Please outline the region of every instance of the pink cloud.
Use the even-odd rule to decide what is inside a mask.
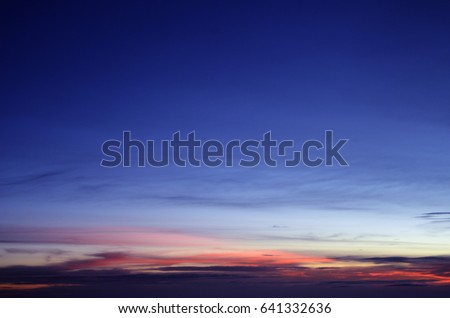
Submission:
[[[4,227],[0,229],[0,241],[16,243],[41,243],[64,244],[98,245],[129,246],[154,246],[158,247],[179,246],[216,246],[221,244],[218,240],[210,237],[178,231],[171,231],[163,229],[138,227],[113,227],[91,228],[84,228],[66,227],[62,228],[50,227],[45,228],[39,227]]]
[[[198,266],[291,266],[304,265],[314,263],[324,263],[333,261],[327,258],[308,256],[295,253],[269,250],[245,250],[239,251],[199,254],[181,257],[171,257],[145,256],[119,252],[115,253],[102,253],[91,255],[91,258],[87,259],[73,261],[63,264],[64,268],[70,270],[105,268],[124,268],[128,269],[137,266],[147,266],[151,267],[191,265]]]

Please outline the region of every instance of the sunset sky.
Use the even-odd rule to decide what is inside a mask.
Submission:
[[[42,2],[24,5],[13,1],[1,3],[1,49],[0,264],[0,296],[158,296],[162,297],[249,296],[301,297],[352,296],[450,296],[450,4],[443,1],[226,1]],[[323,139],[325,130],[333,130],[336,138],[350,139],[342,152],[350,167],[229,167],[102,168],[101,144],[107,139],[120,139],[125,129],[141,140],[164,140],[179,130],[183,136],[192,131],[202,140],[260,139],[268,130],[276,140],[291,139],[299,144],[308,139]]]

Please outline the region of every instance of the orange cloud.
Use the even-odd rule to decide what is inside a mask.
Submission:
[[[416,271],[410,271],[390,270],[392,271],[380,272],[374,272],[366,273],[367,276],[379,279],[391,279],[399,280],[403,279],[424,280],[428,281],[430,280],[437,284],[450,284],[450,277],[447,277],[431,273]]]
[[[46,288],[55,287],[60,287],[75,286],[77,285],[71,284],[26,284],[20,283],[22,284],[16,283],[2,283],[4,284],[0,284],[0,290],[30,290]]]
[[[201,254],[182,257],[172,257],[142,256],[123,253],[103,253],[92,255],[93,257],[88,259],[69,262],[64,265],[67,269],[74,270],[80,269],[111,268],[131,268],[134,266],[150,266],[154,267],[165,266],[183,266],[187,265],[200,266],[293,266],[317,263],[332,262],[332,260],[327,258],[308,256],[290,252],[267,250],[244,250],[242,251],[236,251]]]

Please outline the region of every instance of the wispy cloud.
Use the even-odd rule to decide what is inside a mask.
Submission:
[[[22,176],[12,177],[4,179],[0,182],[0,185],[5,186],[23,185],[30,184],[35,184],[39,182],[44,181],[51,180],[65,174],[69,171],[66,169],[59,169],[57,170],[52,170],[39,173]]]
[[[60,249],[43,249],[37,248],[39,249],[33,248],[35,249],[27,248],[4,248],[4,251],[9,254],[37,254],[41,253],[44,254],[57,255],[61,255],[66,253],[68,252]]]
[[[417,217],[423,219],[430,221],[432,223],[450,223],[450,212],[427,212]]]

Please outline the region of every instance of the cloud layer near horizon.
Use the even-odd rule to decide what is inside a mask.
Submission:
[[[403,255],[385,257],[377,256],[339,256],[302,253],[300,246],[297,251],[274,249],[239,247],[226,240],[208,236],[141,227],[137,228],[96,228],[88,229],[66,228],[18,228],[10,231],[0,230],[1,251],[0,257],[0,294],[5,296],[30,295],[50,295],[62,290],[70,296],[100,289],[100,295],[106,295],[105,285],[115,295],[119,295],[123,285],[131,284],[136,290],[135,296],[156,293],[156,286],[182,286],[193,281],[206,285],[215,283],[225,286],[238,280],[240,285],[249,287],[275,285],[279,287],[284,285],[297,286],[294,290],[300,286],[321,290],[332,294],[344,287],[351,287],[357,297],[359,288],[381,288],[386,286],[408,289],[408,293],[417,290],[422,293],[424,289],[441,290],[446,286],[450,287],[450,256],[434,255],[426,257],[410,257]],[[220,295],[232,295],[231,290],[220,290]],[[186,292],[172,294],[185,297],[191,295]],[[200,297],[207,297],[208,293],[202,293]],[[266,295],[271,295],[268,289]],[[9,263],[2,263],[7,259]]]

